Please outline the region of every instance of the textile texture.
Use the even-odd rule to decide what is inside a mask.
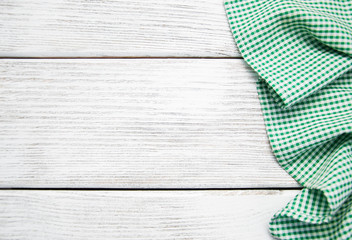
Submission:
[[[244,59],[258,74],[257,89],[268,137],[274,154],[279,164],[305,188],[270,220],[269,229],[273,236],[280,239],[352,239],[352,70],[352,1],[330,0],[323,1],[309,0],[239,0],[237,1],[225,1],[224,4],[231,30],[237,45]]]

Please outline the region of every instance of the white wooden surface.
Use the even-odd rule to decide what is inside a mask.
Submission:
[[[1,82],[0,97],[0,151],[1,164],[0,185],[4,187],[67,187],[160,188],[204,188],[273,187],[298,187],[297,183],[283,171],[272,154],[266,134],[255,83],[257,77],[241,59],[216,60],[202,59],[156,59],[146,61],[142,59],[90,59],[8,60],[2,59],[0,63]]]
[[[72,0],[0,0],[0,56],[54,57],[103,56],[140,56],[217,57],[240,56],[236,48],[227,22],[222,0],[133,0],[129,1],[121,0],[110,1]]]
[[[0,0],[0,99],[0,189],[0,239],[222,239],[270,239],[267,226],[271,216],[297,194],[297,190],[240,190],[198,191],[193,188],[287,188],[298,187],[297,183],[280,168],[271,152],[255,87],[256,76],[242,60],[229,57],[240,57],[227,22],[222,0],[134,0],[130,1],[116,0],[109,1],[89,0]],[[71,188],[143,188],[143,191],[80,191]],[[153,191],[148,188],[186,188],[194,190],[180,191]],[[44,59],[5,59],[11,57],[41,57]],[[25,190],[4,190],[18,187]],[[39,191],[30,188],[47,188]],[[72,189],[63,191],[52,188]],[[80,59],[91,56],[96,59]],[[122,59],[101,59],[106,57]]]
[[[0,191],[0,224],[1,228],[0,239],[15,240],[15,239],[28,240],[36,239],[40,240],[77,239],[146,239],[179,239],[244,240],[265,240],[272,239],[269,234],[267,225],[272,215],[281,208],[284,204],[296,195],[299,191]]]

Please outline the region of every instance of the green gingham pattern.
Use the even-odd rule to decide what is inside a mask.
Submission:
[[[271,234],[280,239],[352,239],[352,70],[352,1],[278,0],[240,0],[236,1],[225,1],[224,4],[233,36],[244,59],[259,75],[257,88],[268,137],[274,154],[281,166],[304,187],[296,197],[272,217],[269,226]]]

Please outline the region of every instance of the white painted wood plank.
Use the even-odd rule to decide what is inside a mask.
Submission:
[[[189,56],[206,57],[218,57],[239,56],[232,37],[224,9],[222,0],[135,0],[127,1],[123,0],[107,1],[69,0],[44,0],[40,1],[32,0],[0,0],[0,56],[23,57],[69,57],[124,56],[172,56],[185,57]]]
[[[92,239],[183,239],[240,240],[244,239],[257,240],[266,240],[272,239],[268,231],[268,223],[272,215],[287,203],[299,191],[0,191],[0,238],[10,240],[18,239],[27,240]]]
[[[0,60],[0,187],[83,187],[142,188],[147,187],[182,188],[293,187],[299,186],[278,164],[272,153],[266,133],[255,84],[256,76],[241,59],[194,60],[180,59],[169,60],[161,59],[148,60],[142,59],[106,59],[4,60]]]

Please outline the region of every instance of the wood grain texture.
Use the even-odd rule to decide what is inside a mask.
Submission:
[[[222,0],[196,0],[192,1],[184,0],[134,0],[130,1],[118,0],[113,1],[69,0],[45,0],[41,1],[29,0],[24,1],[18,0],[1,0],[0,5],[0,56],[17,57],[68,57],[135,56],[154,56],[163,57],[167,56],[188,57],[218,57],[239,56],[227,20]]]
[[[146,187],[181,188],[298,187],[297,183],[279,166],[272,153],[266,133],[255,84],[256,76],[241,59],[194,60],[180,59],[169,60],[161,59],[106,59],[6,60],[0,60],[1,85],[0,90],[0,187],[83,187],[142,188]]]
[[[24,240],[69,239],[143,239],[183,239],[240,240],[244,239],[257,240],[267,240],[271,239],[267,226],[271,216],[296,195],[299,191],[0,191],[0,238],[10,240],[19,239]]]

